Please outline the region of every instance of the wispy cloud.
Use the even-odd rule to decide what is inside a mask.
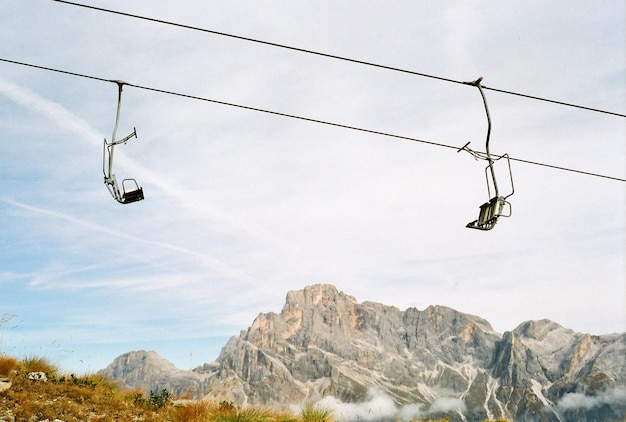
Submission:
[[[97,139],[101,139],[101,134],[87,123],[59,104],[47,99],[25,87],[17,85],[0,76],[0,94],[28,109],[43,115],[56,123],[59,127],[74,133],[84,135],[95,144]]]
[[[200,253],[186,248],[171,244],[142,238],[125,233],[120,232],[92,222],[80,219],[64,213],[25,204],[5,198],[0,198],[0,201],[25,210],[57,219],[63,220],[91,231],[103,233],[126,241],[153,246],[195,258],[202,263],[221,276],[231,278],[235,275],[239,277],[243,277],[242,273],[231,268],[215,258],[206,254]],[[47,272],[49,276],[55,272]],[[65,271],[56,275],[68,273]]]

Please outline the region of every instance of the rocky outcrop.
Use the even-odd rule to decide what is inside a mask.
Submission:
[[[425,417],[472,421],[501,418],[540,421],[620,419],[626,414],[626,335],[598,336],[576,333],[548,320],[526,322],[502,335],[494,331],[486,320],[442,306],[431,306],[421,311],[412,307],[403,311],[395,307],[371,302],[361,302],[329,285],[313,285],[302,290],[289,292],[281,313],[261,313],[249,328],[227,342],[216,361],[189,371],[180,371],[151,352],[134,352],[121,357],[105,370],[105,374],[130,386],[156,390],[166,388],[173,392],[193,392],[193,397],[279,407],[322,400],[326,403],[363,403],[382,397],[398,412],[385,418],[404,419]],[[370,419],[367,413],[354,419]]]
[[[207,377],[191,371],[180,370],[171,363],[153,351],[133,351],[120,356],[105,369],[98,372],[98,374],[117,381],[125,388],[141,388],[147,393],[151,391],[157,393],[165,389],[175,395],[197,397],[201,395],[204,387],[203,382]]]
[[[0,393],[1,393],[11,388],[12,384],[9,379],[10,378],[0,378]]]

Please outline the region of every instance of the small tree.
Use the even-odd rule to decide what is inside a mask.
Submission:
[[[162,389],[159,393],[155,393],[151,390],[148,401],[151,406],[157,409],[165,407],[171,400],[171,393],[166,389]]]

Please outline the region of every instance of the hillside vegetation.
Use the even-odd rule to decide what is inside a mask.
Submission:
[[[5,356],[0,356],[0,421],[15,422],[55,421],[71,422],[88,421],[204,422],[334,422],[332,410],[308,406],[303,407],[298,415],[256,407],[239,408],[230,402],[212,403],[214,402],[185,400],[185,397],[173,397],[165,390],[145,396],[137,390],[127,390],[119,388],[114,382],[97,375],[76,376],[72,374],[60,374],[58,368],[41,358],[36,357],[20,360]],[[45,373],[47,380],[29,380],[28,373],[41,372]]]
[[[101,421],[190,422],[195,421],[284,422],[333,422],[330,413],[321,409],[304,409],[301,415],[287,414],[259,408],[238,409],[229,402],[215,403],[184,400],[173,397],[165,390],[145,396],[137,390],[126,390],[118,388],[115,383],[97,375],[80,376],[60,374],[55,366],[40,358],[31,358],[20,361],[12,357],[0,356],[0,381],[5,385],[11,384],[9,388],[0,393],[0,421],[62,421],[66,422],[83,421]],[[42,372],[46,374],[47,381],[29,379],[28,374],[33,372]]]

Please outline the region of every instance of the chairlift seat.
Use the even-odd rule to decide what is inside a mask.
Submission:
[[[494,197],[487,202],[481,205],[478,219],[467,224],[465,227],[487,231],[492,229],[500,216],[509,217],[511,213],[507,215],[503,214],[504,207],[507,203],[510,209],[510,203],[508,203],[504,197]]]
[[[143,188],[139,187],[135,179],[125,179],[121,182],[124,189],[124,192],[122,196],[122,203],[126,204],[139,201],[144,199]],[[124,182],[129,181],[133,181],[136,186],[128,190],[124,187]]]
[[[144,196],[142,188],[138,188],[140,189],[134,189],[124,193],[122,200],[123,203],[125,204],[139,201],[144,199]]]

